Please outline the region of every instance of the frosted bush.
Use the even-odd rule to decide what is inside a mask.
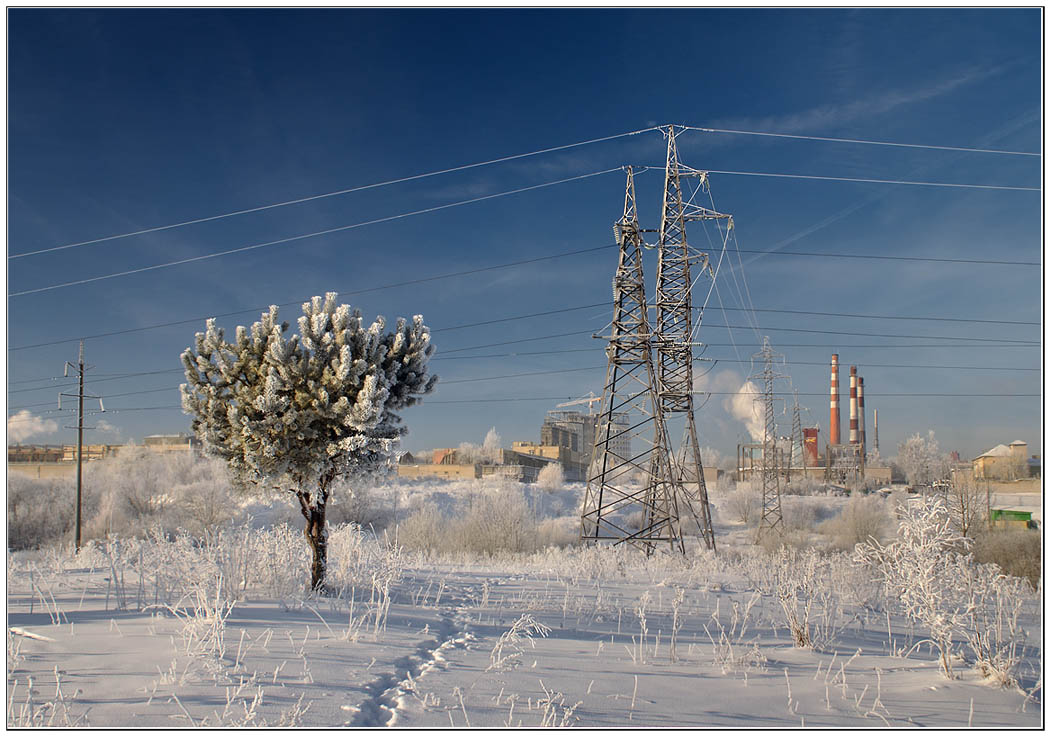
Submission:
[[[760,516],[762,504],[761,493],[748,484],[741,483],[737,485],[737,489],[725,498],[723,506],[732,519],[752,527],[757,524]]]
[[[537,548],[537,525],[519,489],[498,489],[496,493],[479,495],[474,498],[462,523],[456,526],[459,549],[477,553],[514,552],[529,552]]]
[[[174,486],[171,491],[174,513],[173,518],[180,527],[196,535],[204,535],[232,519],[234,503],[228,487],[225,483],[217,485],[213,480],[199,480],[190,483]]]
[[[813,529],[823,516],[824,508],[818,501],[806,499],[795,499],[788,503],[783,504],[783,519],[786,529],[791,530],[809,531]]]
[[[230,520],[236,507],[234,494],[221,464],[212,459],[194,457],[188,454],[158,454],[141,447],[128,446],[116,456],[87,464],[84,470],[85,503],[83,513],[85,539],[140,535],[150,528],[159,527],[170,533],[183,528],[197,535],[203,535]]]
[[[327,519],[330,526],[349,524],[357,524],[364,528],[384,530],[394,522],[394,493],[389,489],[382,489],[377,484],[364,480],[349,483],[345,480],[334,484],[330,497],[330,508],[327,513]]]
[[[855,554],[857,561],[874,565],[881,575],[888,599],[899,601],[907,617],[928,627],[931,640],[938,649],[941,670],[948,677],[952,677],[951,648],[957,628],[955,602],[961,569],[961,557],[956,551],[962,539],[952,531],[950,520],[941,499],[923,498],[917,503],[899,511],[902,515],[897,538],[884,546],[875,541],[858,545]]]
[[[783,547],[774,562],[776,573],[776,595],[783,609],[788,627],[792,635],[795,647],[810,648],[814,645],[810,630],[810,617],[814,605],[819,561],[813,550],[801,554]]]
[[[399,542],[414,550],[440,552],[444,547],[444,534],[448,524],[437,507],[434,503],[426,503],[420,507],[405,520],[398,525],[397,536]]]
[[[411,549],[437,552],[442,554],[465,553],[484,554],[533,552],[547,543],[542,537],[533,513],[526,502],[519,484],[502,480],[493,480],[479,486],[463,509],[449,516],[445,515],[432,503],[425,504],[399,525],[397,534],[398,542]],[[547,528],[544,534],[553,536],[553,544],[557,544],[557,529]]]
[[[873,495],[863,496],[854,494],[838,516],[825,522],[821,526],[820,531],[832,538],[833,547],[842,550],[852,550],[855,545],[873,540],[880,541],[886,537],[890,519],[886,506],[881,497]]]
[[[918,502],[899,509],[900,519],[898,538],[884,546],[874,543],[858,546],[855,556],[858,561],[873,566],[880,575],[886,591],[888,603],[898,602],[907,617],[926,626],[932,642],[938,647],[941,670],[948,678],[952,676],[953,645],[961,638],[966,642],[970,662],[980,674],[1004,686],[1014,685],[1026,636],[1019,624],[1020,613],[1034,594],[1023,580],[1004,575],[994,566],[976,563],[967,549],[969,541],[956,533],[952,517],[941,498],[923,497]]]
[[[1027,580],[1034,591],[1040,586],[1042,556],[1040,532],[1035,530],[990,529],[986,528],[974,539],[973,556],[977,562],[996,564],[1005,574]]]
[[[579,541],[579,532],[575,520],[561,519],[548,519],[539,523],[537,527],[537,543],[539,548],[546,548],[552,546],[561,548],[576,545]]]
[[[563,470],[561,464],[548,464],[541,469],[537,478],[537,485],[542,489],[546,491],[554,491],[562,488],[564,481]]]
[[[1001,687],[1017,685],[1016,673],[1021,660],[1026,635],[1019,623],[1023,603],[1030,595],[1028,584],[1022,580],[1002,575],[997,566],[986,564],[970,564],[962,572],[961,581],[966,596],[962,613],[963,629],[975,669],[984,677],[992,679]]]
[[[30,549],[58,544],[72,529],[74,521],[75,490],[68,481],[32,479],[18,474],[9,473],[7,488],[7,547],[14,550]]]

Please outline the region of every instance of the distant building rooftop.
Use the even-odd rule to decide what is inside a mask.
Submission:
[[[1000,444],[978,456],[975,459],[986,457],[1007,457],[1013,455],[1009,448],[1010,447]]]

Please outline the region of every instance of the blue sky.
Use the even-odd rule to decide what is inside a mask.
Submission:
[[[1041,151],[1040,10],[444,10],[8,10],[8,256],[666,124],[1030,152]],[[178,369],[178,356],[209,315],[247,310],[219,321],[229,327],[254,320],[258,309],[335,289],[368,315],[425,315],[438,349],[433,369],[445,380],[431,400],[407,413],[409,450],[479,442],[492,425],[505,439],[536,439],[549,401],[454,404],[466,398],[576,397],[601,389],[605,361],[601,342],[588,337],[609,322],[610,308],[600,307],[455,331],[456,325],[609,301],[614,249],[354,296],[354,290],[612,243],[610,225],[621,214],[623,173],[615,173],[213,259],[8,298],[8,413],[54,400],[64,361],[76,359],[76,342],[12,351],[26,345],[195,318],[200,322],[88,340],[89,389],[107,397],[107,422],[89,438],[107,443],[189,428],[181,411],[135,409],[178,405],[178,373],[114,379],[114,374]],[[1040,326],[759,313],[759,328],[785,356],[808,423],[827,429],[827,363],[832,352],[865,375],[867,410],[879,409],[883,455],[912,433],[934,429],[943,448],[971,455],[1017,437],[1039,446],[1040,399],[1032,397],[880,397],[880,393],[1037,394],[1042,386],[1039,372],[884,367],[879,364],[1039,368],[1039,346],[791,332],[783,329],[1039,341]],[[929,187],[712,174],[715,206],[733,215],[740,249],[1034,261],[1042,259],[1040,192]],[[744,273],[722,273],[699,334],[716,364],[702,381],[714,391],[737,391],[757,348],[755,331],[718,325],[747,325],[745,313],[717,309],[742,306],[745,280],[754,308],[1033,322],[1041,320],[1039,267],[742,255]],[[285,238],[633,164],[661,165],[665,143],[659,131],[211,222],[8,260],[9,294]],[[682,160],[698,169],[1031,187],[1043,185],[1039,158],[692,132],[678,137]],[[747,432],[715,394],[700,415],[701,442],[730,455]],[[637,184],[644,228],[658,226],[661,172],[640,173]],[[24,442],[72,442],[68,415],[51,414],[58,427]],[[456,349],[573,331],[575,335],[468,351]],[[473,382],[462,379],[580,368],[571,372]]]

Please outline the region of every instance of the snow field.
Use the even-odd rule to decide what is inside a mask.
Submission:
[[[170,727],[174,726],[613,727],[1037,727],[1043,722],[1039,680],[1041,628],[1039,597],[1024,586],[999,587],[1003,605],[982,601],[1015,638],[1017,687],[1001,688],[975,670],[965,636],[957,635],[953,645],[955,680],[944,678],[929,629],[887,595],[872,571],[845,555],[786,549],[772,554],[743,543],[746,530],[717,516],[720,553],[692,550],[686,559],[660,554],[648,558],[629,548],[549,549],[527,555],[438,554],[406,551],[393,534],[340,525],[330,532],[330,596],[306,596],[310,553],[298,529],[244,523],[198,538],[160,534],[87,546],[77,558],[52,551],[8,555],[8,726]],[[452,515],[463,508],[465,493],[487,493],[482,484],[390,486],[404,515],[425,501]],[[531,486],[522,489],[538,517],[570,520],[576,511],[574,490],[546,492]]]

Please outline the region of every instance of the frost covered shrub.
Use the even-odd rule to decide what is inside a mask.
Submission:
[[[562,488],[564,481],[563,470],[561,464],[548,464],[541,469],[537,478],[537,485],[542,489],[546,491],[554,491]]]
[[[740,483],[735,491],[726,496],[722,505],[733,519],[749,526],[757,525],[761,512],[762,502],[760,492],[754,489],[750,484]]]
[[[1038,588],[1041,577],[1042,556],[1040,532],[1033,530],[1007,530],[987,529],[976,537],[972,550],[976,562],[996,564],[1005,574],[1027,580],[1034,590]]]
[[[852,550],[855,545],[873,540],[880,541],[885,538],[890,519],[886,506],[879,496],[867,496],[853,495],[838,516],[823,523],[820,528],[821,532],[831,537],[833,547],[842,550]]]
[[[562,548],[578,545],[579,541],[579,529],[574,520],[558,519],[548,519],[539,523],[537,527],[537,544],[540,549],[551,547]]]
[[[434,503],[428,503],[421,506],[406,519],[399,523],[397,530],[397,538],[400,543],[411,549],[434,552],[442,552],[448,542],[446,538],[448,523]]]
[[[186,454],[158,454],[141,447],[129,446],[114,457],[86,464],[84,486],[91,500],[90,507],[84,510],[84,534],[86,538],[104,538],[109,535],[140,536],[152,528],[159,528],[170,534],[181,529],[199,537],[231,520],[235,509],[235,499],[222,465],[212,459],[196,458]]]
[[[74,519],[75,489],[71,483],[65,480],[37,480],[9,472],[7,488],[7,547],[14,550],[31,549],[57,544],[72,530]]]
[[[329,501],[334,504],[327,514],[327,520],[331,526],[354,524],[377,530],[383,530],[392,524],[394,520],[393,499],[381,494],[374,484],[363,480],[357,483],[335,483]]]
[[[897,538],[885,546],[875,542],[857,546],[854,559],[879,573],[890,605],[898,604],[908,618],[925,626],[938,649],[942,673],[951,678],[955,643],[962,639],[966,644],[970,662],[978,672],[1004,686],[1014,685],[1026,635],[1019,624],[1020,614],[1033,594],[1020,579],[1002,575],[995,566],[975,562],[971,554],[959,552],[968,548],[969,541],[958,534],[943,500],[933,497],[925,497],[900,510],[901,518]]]
[[[823,488],[823,482],[812,478],[805,477],[798,479],[793,479],[782,488],[781,492],[783,496],[806,495],[813,495]]]
[[[446,516],[432,503],[424,504],[398,526],[397,538],[399,543],[411,549],[443,553],[462,553],[491,554],[505,552],[532,552],[547,545],[569,544],[570,536],[554,524],[544,526],[543,534],[517,484],[485,484],[482,491],[473,495],[463,509]]]
[[[461,550],[478,553],[515,552],[531,552],[537,548],[537,526],[532,513],[521,494],[513,489],[504,488],[490,494],[479,495],[473,498],[468,512],[456,530]]]
[[[785,526],[788,530],[811,531],[828,513],[827,507],[816,500],[804,499],[795,499],[788,503],[783,504],[782,514]]]
[[[951,652],[953,637],[957,632],[955,612],[953,606],[957,592],[960,557],[956,550],[961,540],[953,531],[943,503],[936,498],[922,498],[919,503],[903,510],[897,538],[884,546],[876,541],[858,544],[854,556],[859,563],[873,565],[883,580],[888,601],[899,601],[907,617],[928,627],[931,641],[938,647],[941,670],[948,677],[952,677]]]

